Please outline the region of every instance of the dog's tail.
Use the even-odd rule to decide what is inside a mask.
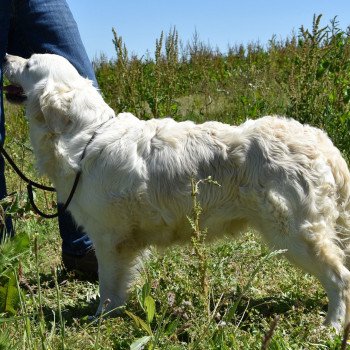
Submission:
[[[345,254],[345,264],[347,269],[350,270],[350,172],[347,163],[340,152],[332,143],[325,133],[321,132],[322,135],[318,136],[328,140],[323,139],[321,143],[323,149],[322,151],[331,169],[336,186],[336,195],[337,207],[339,215],[336,221],[336,233],[339,240],[339,243]],[[344,281],[345,285],[344,284],[343,296],[345,304],[345,313],[344,326],[350,327],[350,277]]]
[[[319,144],[321,148],[320,150],[323,154],[327,162],[331,169],[336,186],[336,195],[337,207],[339,215],[336,221],[336,231],[337,235],[340,240],[347,257],[347,267],[350,268],[350,172],[347,163],[339,150],[334,146],[332,142],[325,133],[319,130],[318,138],[323,138]]]

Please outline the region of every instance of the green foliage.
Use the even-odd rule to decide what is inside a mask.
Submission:
[[[17,275],[21,267],[20,262],[22,258],[29,250],[29,239],[27,234],[23,233],[19,233],[15,238],[10,241],[8,240],[0,244],[0,314],[3,313],[10,316],[16,314],[20,307],[20,291],[18,288],[18,277]]]
[[[5,313],[11,315],[15,315],[19,305],[19,298],[16,277],[12,272],[8,277],[4,277],[0,278],[0,313]]]
[[[29,239],[28,234],[19,232],[10,241],[9,239],[5,241],[0,244],[0,276],[6,273],[11,268],[17,264],[20,260],[21,256],[27,253],[29,249]]]
[[[171,116],[180,120],[189,118],[198,121],[213,119],[230,123],[239,123],[247,118],[254,118],[268,114],[280,114],[292,117],[300,121],[325,129],[339,148],[348,156],[350,141],[349,131],[350,123],[350,78],[349,33],[341,30],[335,17],[327,26],[321,26],[321,16],[314,16],[311,30],[301,27],[298,34],[278,42],[274,36],[266,47],[254,43],[230,47],[227,53],[223,54],[201,42],[197,32],[186,46],[179,42],[178,34],[175,28],[171,29],[168,34],[162,33],[156,41],[153,59],[149,54],[140,58],[134,55],[130,56],[120,36],[113,30],[117,59],[109,61],[103,58],[95,62],[97,77],[102,90],[108,102],[117,112],[130,111],[143,118]]]
[[[145,315],[144,319],[138,316],[130,311],[126,310],[126,314],[133,320],[135,327],[143,333],[147,334],[140,337],[133,341],[129,348],[134,350],[143,348],[147,345],[147,350],[155,349],[163,342],[170,338],[174,333],[176,329],[176,321],[172,321],[166,317],[167,309],[163,310],[162,314],[156,314],[156,303],[153,297],[150,295],[151,291],[151,285],[149,279],[148,279],[141,288],[137,288],[137,300]]]
[[[12,350],[12,346],[10,337],[8,333],[6,332],[2,332],[4,333],[0,333],[0,350]]]
[[[289,81],[290,91],[290,102],[286,113],[302,122],[311,124],[323,128],[329,135],[335,144],[349,156],[350,142],[349,134],[350,118],[350,59],[349,55],[350,41],[348,33],[341,31],[335,18],[329,26],[320,28],[321,16],[314,16],[312,31],[301,28],[298,46],[294,60]]]

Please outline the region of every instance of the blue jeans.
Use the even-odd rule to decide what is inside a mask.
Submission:
[[[6,52],[10,54],[28,57],[35,53],[54,53],[65,57],[74,65],[81,75],[90,79],[97,85],[93,69],[85,50],[75,21],[65,0],[0,0],[0,55],[1,63]],[[70,214],[61,210],[62,205],[59,205],[59,226],[62,239],[62,252],[74,255],[82,255],[92,248],[92,243],[85,233],[75,225]],[[6,197],[6,186],[4,172],[4,160],[0,156],[0,198]],[[3,102],[3,97],[1,92],[0,111],[0,142],[3,143],[5,138],[5,124]],[[7,233],[13,234],[11,220],[7,217]],[[0,64],[1,88],[3,83],[2,68]]]

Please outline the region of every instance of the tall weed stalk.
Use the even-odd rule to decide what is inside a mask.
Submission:
[[[348,132],[350,125],[350,54],[349,31],[341,30],[336,17],[327,25],[322,25],[322,15],[314,15],[310,30],[301,25],[298,34],[292,33],[289,38],[277,40],[274,35],[267,46],[262,46],[259,42],[242,45],[230,46],[227,52],[223,53],[200,40],[197,32],[189,43],[182,43],[176,29],[172,28],[167,34],[162,33],[156,41],[153,57],[148,53],[141,57],[129,53],[121,37],[113,30],[114,41],[117,59],[109,61],[102,57],[94,62],[99,83],[108,103],[118,112],[130,111],[143,118],[171,116],[179,120],[186,119],[201,121],[213,119],[236,125],[248,118],[255,118],[268,114],[280,114],[289,116],[306,123],[325,129],[339,148],[348,156],[350,148],[350,137]]]

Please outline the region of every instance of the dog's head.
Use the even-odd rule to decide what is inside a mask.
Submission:
[[[11,84],[3,88],[7,98],[10,102],[21,103],[25,103],[27,107],[27,115],[29,119],[34,119],[45,123],[52,132],[61,132],[70,123],[71,105],[72,100],[78,91],[92,88],[92,82],[80,76],[78,72],[68,60],[60,56],[52,54],[34,54],[28,59],[17,56],[10,55],[6,55],[4,65],[4,72]],[[92,94],[97,93],[94,88]]]

